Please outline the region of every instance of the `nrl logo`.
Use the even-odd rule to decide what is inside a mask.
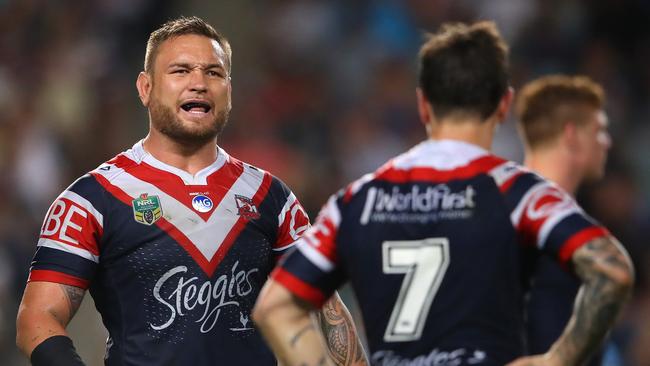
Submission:
[[[140,197],[132,201],[134,216],[135,221],[147,225],[151,225],[155,222],[162,217],[162,209],[159,198],[158,196],[149,196],[148,193],[142,193]]]
[[[239,195],[235,195],[235,198],[238,210],[238,215],[243,217],[248,220],[255,220],[260,218],[260,214],[257,208],[252,199],[244,196]]]

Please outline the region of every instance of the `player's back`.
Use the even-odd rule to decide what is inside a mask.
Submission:
[[[376,173],[352,185],[341,199],[341,218],[337,241],[338,253],[356,294],[362,310],[374,364],[395,364],[416,359],[438,361],[471,363],[492,362],[497,364],[522,353],[520,250],[510,218],[510,210],[490,171],[507,163],[473,146],[455,142],[442,141],[438,143],[426,142],[390,162]]]
[[[379,170],[362,178],[340,193],[331,197],[312,227],[297,242],[295,251],[288,255],[271,276],[296,296],[318,308],[344,282],[351,281],[361,307],[373,365],[502,365],[523,354],[523,287],[527,280],[527,261],[544,252],[566,267],[575,250],[596,237],[606,235],[608,231],[588,217],[568,194],[555,185],[513,163],[494,156],[478,146],[451,140],[428,140],[392,160]]]

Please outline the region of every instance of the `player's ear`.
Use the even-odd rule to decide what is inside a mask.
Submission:
[[[136,81],[136,87],[138,91],[139,97],[142,103],[146,107],[150,106],[149,105],[152,83],[151,76],[145,71],[140,72]]]
[[[230,111],[232,107],[232,80],[230,76],[228,76],[228,110]]]
[[[573,121],[569,121],[564,124],[562,131],[562,139],[568,147],[570,151],[574,152],[578,150],[580,146],[579,145],[577,126]]]
[[[418,111],[421,123],[427,126],[432,122],[433,118],[433,110],[431,105],[425,96],[421,88],[417,87],[416,90],[417,101]]]
[[[515,92],[513,87],[509,87],[502,97],[498,105],[495,113],[499,124],[505,121],[506,117],[514,99]]]

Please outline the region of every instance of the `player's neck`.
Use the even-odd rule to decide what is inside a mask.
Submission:
[[[446,139],[462,141],[479,146],[487,150],[491,150],[496,121],[490,120],[482,122],[477,120],[467,119],[451,120],[447,119],[439,122],[431,122],[427,127],[427,131],[430,138],[434,140],[441,140]]]
[[[152,129],[143,141],[143,148],[156,159],[164,163],[187,172],[193,175],[215,162],[218,152],[216,139],[200,146],[192,147],[185,146]]]
[[[544,177],[554,182],[571,195],[575,195],[581,180],[579,170],[573,166],[571,157],[567,155],[569,153],[559,148],[550,148],[534,151],[526,150],[524,165]]]

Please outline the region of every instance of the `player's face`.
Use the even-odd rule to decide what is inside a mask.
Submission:
[[[608,120],[606,114],[601,110],[596,110],[590,113],[588,122],[578,128],[578,135],[580,143],[582,147],[581,151],[584,159],[584,169],[583,180],[588,181],[592,181],[600,179],[604,174],[605,165],[608,151],[611,146],[611,138],[608,132]]]
[[[231,89],[229,67],[226,54],[217,41],[201,35],[182,35],[167,40],[160,44],[152,72],[150,100],[148,104],[152,127],[174,140],[185,144],[203,144],[211,142],[222,130],[226,124],[231,107]]]

